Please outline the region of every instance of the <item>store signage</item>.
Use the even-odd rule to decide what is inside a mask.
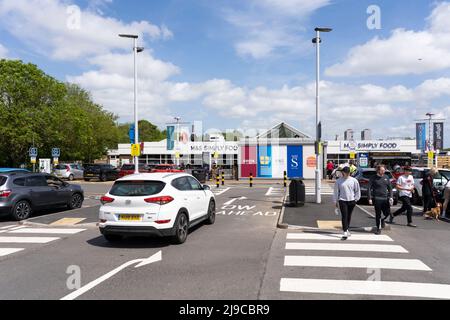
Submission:
[[[301,146],[288,146],[287,150],[288,162],[288,168],[287,172],[289,178],[303,178],[303,147]]]
[[[367,153],[359,153],[358,156],[358,163],[360,168],[368,168],[369,166],[369,154]]]
[[[272,178],[272,147],[270,146],[259,146],[258,149],[258,177],[267,178]]]
[[[230,145],[204,144],[196,144],[190,146],[190,150],[194,152],[206,152],[215,153],[217,152],[221,154],[225,154],[229,153],[236,154],[238,153],[239,147],[237,144]]]
[[[317,157],[312,156],[307,158],[307,164],[308,168],[316,168],[317,163],[316,158]]]
[[[366,151],[400,151],[400,143],[396,141],[342,141],[341,144],[341,151],[357,152]]]

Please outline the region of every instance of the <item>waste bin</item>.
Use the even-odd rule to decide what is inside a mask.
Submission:
[[[302,180],[300,179],[292,179],[289,188],[289,205],[292,207],[296,207],[303,206],[305,205],[306,197],[306,191],[305,186]]]

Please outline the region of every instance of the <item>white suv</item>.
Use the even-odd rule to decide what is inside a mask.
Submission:
[[[124,236],[141,236],[152,235],[172,237],[177,245],[185,242],[190,228],[204,221],[208,224],[214,224],[216,203],[215,198],[209,186],[202,186],[193,176],[183,173],[145,173],[125,177],[116,181],[109,192],[101,198],[102,206],[99,213],[99,227],[101,232],[108,241],[118,241]]]

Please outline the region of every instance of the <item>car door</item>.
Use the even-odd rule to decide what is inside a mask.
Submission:
[[[202,217],[206,215],[207,213],[209,203],[207,202],[205,190],[204,192],[203,187],[195,178],[191,177],[187,177],[188,180],[191,187],[191,189],[192,197],[194,201],[193,205],[195,214],[193,218],[194,220]]]
[[[29,190],[31,201],[33,206],[41,207],[50,206],[54,204],[56,200],[56,191],[52,188],[48,186],[46,179],[44,175],[35,175],[27,177],[25,182],[26,186]]]
[[[176,178],[172,183],[172,186],[178,190],[180,194],[179,195],[181,198],[180,205],[188,210],[189,216],[189,220],[192,221],[196,219],[195,217],[198,216],[196,206],[196,195],[192,191],[191,185],[186,177]]]
[[[71,171],[73,174],[75,179],[79,179],[83,178],[83,172],[81,171],[79,166],[77,165],[70,165],[71,169]]]
[[[51,175],[47,175],[45,178],[48,185],[51,188],[55,191],[55,199],[53,200],[53,204],[61,205],[69,203],[71,195],[71,192],[66,184],[61,180],[56,177]]]

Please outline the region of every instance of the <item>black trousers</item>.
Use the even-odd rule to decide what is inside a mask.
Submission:
[[[339,205],[341,213],[342,219],[342,224],[343,230],[344,232],[348,231],[351,223],[352,214],[354,209],[356,205],[356,202],[354,201],[349,202],[345,201],[339,201]]]
[[[385,221],[387,218],[391,216],[391,213],[389,201],[386,199],[374,199],[373,202],[375,208],[376,216],[376,225],[378,229],[381,229],[381,220]],[[382,218],[382,212],[384,216],[383,220]]]
[[[403,204],[401,208],[394,213],[393,216],[395,217],[402,214],[406,212],[408,221],[408,223],[412,223],[412,219],[413,209],[411,205],[411,198],[410,198],[406,196],[403,196],[399,198],[402,203]]]
[[[434,200],[432,195],[427,193],[423,193],[423,201],[424,213],[425,213],[432,210],[431,209],[434,207]]]

